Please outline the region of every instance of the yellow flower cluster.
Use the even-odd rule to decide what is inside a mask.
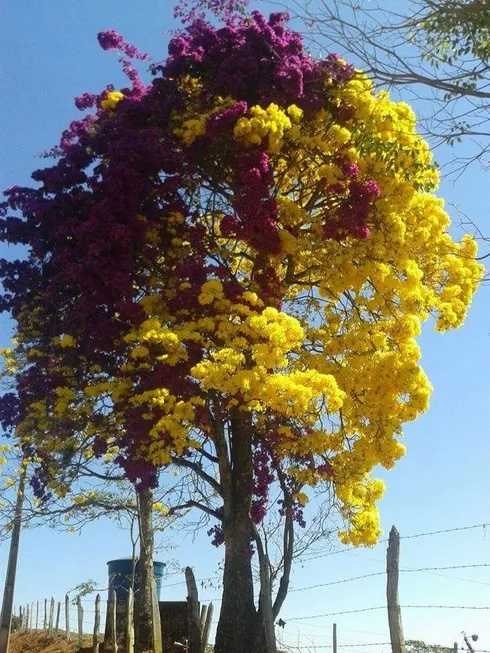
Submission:
[[[292,105],[285,111],[279,108],[278,104],[272,103],[265,109],[257,105],[250,109],[250,117],[243,117],[239,118],[234,129],[234,137],[248,146],[262,143],[263,139],[267,137],[268,145],[268,149],[271,153],[275,153],[279,152],[282,146],[284,135],[287,131],[290,139],[299,133],[294,123],[299,122],[302,117],[303,113],[296,105]]]
[[[74,337],[68,334],[64,334],[60,339],[60,343],[61,347],[66,348],[73,347],[75,344]]]
[[[108,110],[113,110],[124,96],[122,92],[116,91],[110,91],[107,95],[106,99],[101,102],[101,108]]]

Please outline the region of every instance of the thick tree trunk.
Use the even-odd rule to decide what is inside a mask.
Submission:
[[[261,621],[254,604],[254,591],[251,560],[252,525],[250,519],[250,509],[252,494],[252,451],[250,426],[243,420],[234,420],[231,425],[231,434],[229,452],[230,459],[226,464],[222,459],[226,449],[217,445],[224,502],[223,527],[225,543],[225,560],[223,582],[223,598],[216,636],[215,653],[268,653]]]
[[[139,590],[135,596],[135,653],[162,653],[161,628],[154,580],[153,555],[154,541],[152,523],[153,492],[149,489],[141,492],[138,497],[139,515],[140,543],[139,572]]]

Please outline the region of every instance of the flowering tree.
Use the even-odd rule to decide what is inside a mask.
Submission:
[[[432,194],[439,179],[426,143],[416,134],[414,114],[406,104],[392,102],[386,93],[376,95],[368,78],[334,54],[317,62],[304,51],[301,36],[287,28],[284,14],[252,15],[216,29],[200,19],[170,41],[168,61],[152,67],[154,79],[147,87],[139,79],[129,59],[145,57],[112,31],[98,35],[103,49],[119,49],[131,87],[78,97],[77,106],[95,110],[63,132],[56,165],[33,173],[37,187],[7,190],[5,208],[18,212],[2,221],[3,239],[29,246],[25,260],[2,264],[3,306],[17,319],[16,392],[3,395],[0,410],[4,429],[13,429],[40,462],[33,482],[40,497],[54,481],[71,451],[84,448],[97,457],[117,448],[116,461],[148,502],[159,468],[173,466],[190,470],[206,488],[184,503],[215,517],[214,539],[225,546],[224,588],[215,652],[274,652],[273,619],[282,605],[287,577],[274,603],[269,592],[266,560],[257,528],[266,515],[271,487],[282,488],[281,512],[288,523],[303,521],[302,509],[313,487],[330,487],[345,524],[339,538],[354,545],[375,543],[380,531],[376,502],[383,495],[383,484],[369,475],[378,463],[389,469],[404,452],[401,427],[427,409],[431,387],[419,364],[420,352],[415,340],[423,322],[433,315],[438,331],[461,326],[481,274],[474,241],[467,235],[459,245],[451,239],[442,202]],[[254,541],[261,561],[261,593],[255,606],[251,554]]]

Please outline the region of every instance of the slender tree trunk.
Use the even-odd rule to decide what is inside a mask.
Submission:
[[[217,443],[217,450],[220,461],[220,472],[224,503],[223,526],[225,545],[225,558],[223,582],[223,598],[216,636],[215,653],[268,653],[262,627],[254,602],[254,591],[251,560],[252,525],[250,519],[250,509],[252,494],[252,453],[250,425],[243,420],[234,420],[231,425],[231,432],[228,463],[224,463],[225,448]]]
[[[153,492],[149,489],[141,492],[138,497],[140,537],[139,578],[140,576],[139,590],[135,597],[135,653],[161,653],[162,649],[160,620],[157,599],[154,584],[153,554],[154,542],[152,523]]]
[[[13,601],[17,568],[17,563],[19,547],[22,514],[26,477],[26,464],[23,460],[17,493],[17,497],[14,515],[13,526],[5,584],[0,625],[0,651],[4,653],[8,652],[12,615]]]

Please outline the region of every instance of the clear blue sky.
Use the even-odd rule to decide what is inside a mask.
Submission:
[[[158,60],[165,58],[166,31],[171,27],[171,0],[4,0],[0,9],[1,53],[5,73],[2,81],[0,187],[28,183],[30,171],[42,165],[35,155],[57,143],[61,131],[77,114],[72,97],[85,91],[97,91],[108,83],[121,84],[123,79],[114,53],[105,53],[97,46],[96,35],[99,30],[113,28]],[[380,509],[386,534],[393,523],[403,535],[490,522],[490,480],[488,412],[490,392],[490,322],[487,307],[490,289],[480,289],[463,329],[443,335],[432,332],[428,324],[421,339],[424,366],[435,388],[429,412],[406,430],[407,455],[386,478],[388,489]],[[23,533],[15,603],[24,603],[50,596],[62,597],[66,590],[90,577],[105,585],[107,559],[129,555],[129,538],[112,524],[100,522],[89,527],[80,535],[58,534],[45,528]],[[385,610],[335,616],[314,617],[321,614],[384,605],[384,575],[289,595],[281,616],[286,622],[283,641],[295,646],[330,646],[332,621],[338,624],[339,646],[348,645],[347,651],[388,651],[388,646],[364,646],[370,642],[388,642]],[[399,592],[404,605],[490,606],[490,568],[447,570],[437,575],[426,573],[403,573]],[[402,541],[402,564],[410,568],[480,564],[490,564],[490,527]],[[490,649],[490,610],[447,610],[406,608],[403,613],[406,637],[448,645],[461,640],[460,631],[480,634],[478,649]],[[307,562],[294,570],[293,589],[383,571],[386,544],[371,550],[349,550]],[[489,234],[488,193],[489,175],[475,166],[455,183],[443,182],[440,192],[448,204],[455,203]],[[195,542],[183,538],[176,550],[160,552],[160,560],[177,559],[182,565],[191,564],[199,578],[215,575],[220,555],[203,536]],[[162,599],[184,600],[184,584],[163,589]],[[0,579],[4,576],[8,548],[0,545]],[[9,326],[3,319],[0,346],[8,346]],[[219,597],[219,590],[207,589],[202,598]],[[437,154],[441,160],[454,156],[451,150]],[[458,146],[457,155],[464,155],[464,146]],[[167,584],[182,580],[172,575]]]

